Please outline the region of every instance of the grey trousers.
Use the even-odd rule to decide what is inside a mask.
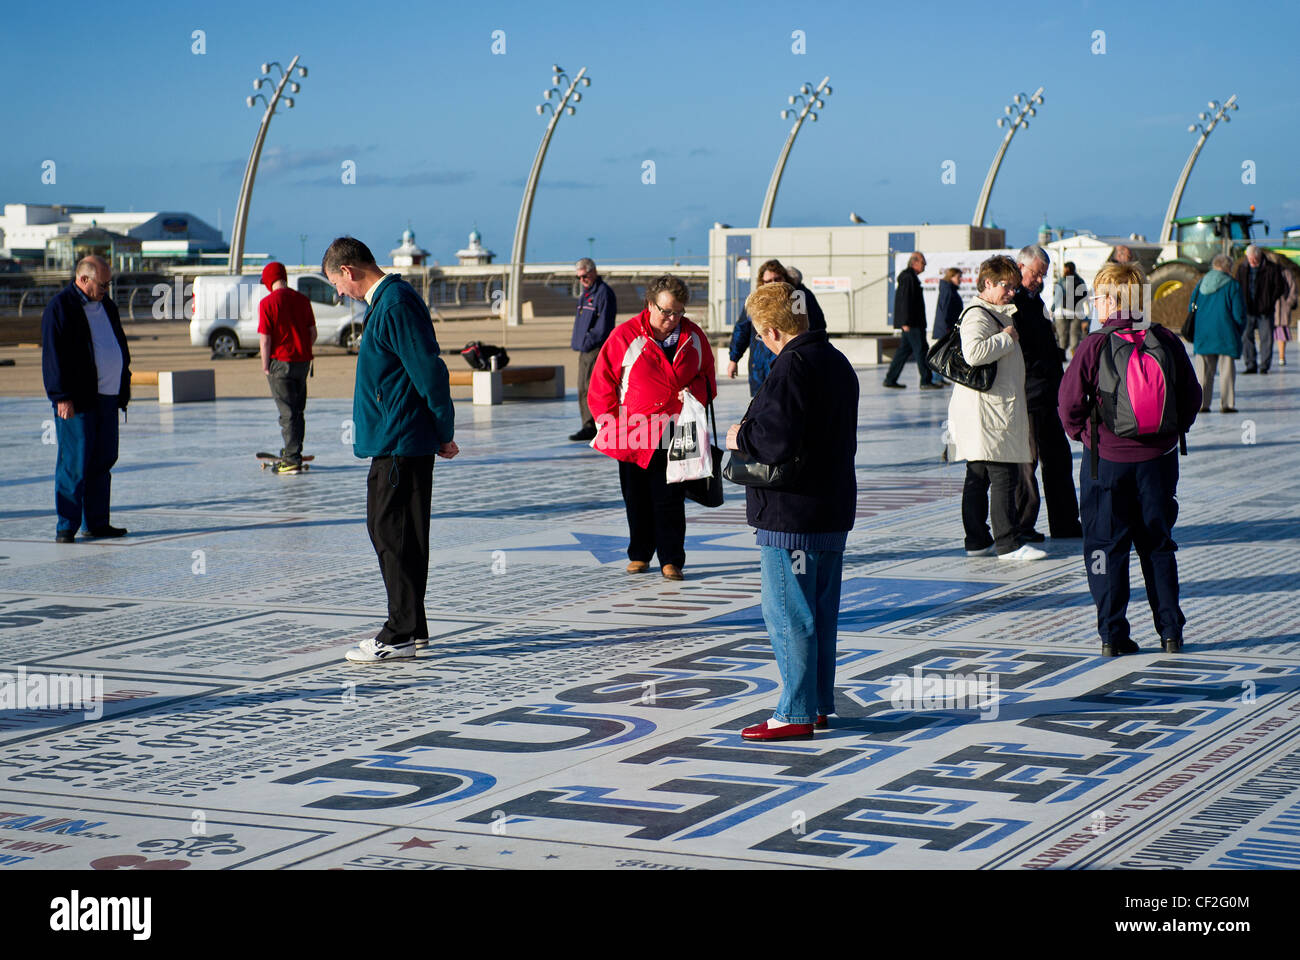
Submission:
[[[1258,369],[1267,373],[1271,363],[1273,347],[1273,332],[1274,318],[1272,314],[1248,315],[1243,340],[1242,358],[1247,369],[1257,369],[1255,335],[1257,330],[1259,339],[1258,354]]]
[[[599,349],[579,353],[579,358],[577,378],[578,401],[583,428],[595,428],[595,422],[588,406],[587,399],[589,384],[595,362],[600,353]]]
[[[301,464],[304,433],[304,413],[307,396],[307,379],[311,361],[293,362],[270,360],[268,382],[279,413],[279,423],[282,433],[283,445],[281,456],[288,462]]]
[[[1198,379],[1202,392],[1201,407],[1203,411],[1210,409],[1212,393],[1216,372],[1216,367],[1221,380],[1221,409],[1235,407],[1235,359],[1227,355],[1202,355],[1198,354],[1194,357]]]

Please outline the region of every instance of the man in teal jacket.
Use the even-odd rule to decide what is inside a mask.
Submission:
[[[1229,273],[1233,262],[1226,254],[1214,257],[1211,268],[1194,291],[1188,309],[1195,307],[1193,349],[1198,377],[1202,392],[1200,412],[1209,412],[1216,368],[1221,377],[1221,412],[1235,414],[1235,361],[1241,355],[1243,338],[1247,322],[1246,305],[1241,286]]]
[[[428,565],[433,462],[435,455],[450,459],[460,451],[453,440],[454,418],[447,368],[442,360],[427,306],[408,283],[379,269],[369,249],[358,240],[344,236],[333,241],[323,257],[322,270],[340,295],[364,300],[368,305],[357,361],[353,416],[355,456],[372,458],[368,479],[367,526],[387,592],[388,618],[378,635],[347,651],[346,659],[357,664],[412,659],[429,636],[424,607]]]

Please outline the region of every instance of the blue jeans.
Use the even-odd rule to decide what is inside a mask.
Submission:
[[[837,631],[843,556],[843,551],[788,551],[778,547],[761,546],[762,610],[783,684],[782,695],[773,719],[781,723],[813,724],[818,714],[834,713],[834,685]]]
[[[74,414],[68,419],[59,418],[55,406],[55,419],[57,444],[56,493],[57,533],[76,533],[84,520],[87,531],[109,525],[110,471],[118,456],[118,397],[99,394],[96,406],[88,411]]]
[[[1179,581],[1172,530],[1178,514],[1176,491],[1179,472],[1178,455],[1175,450],[1147,462],[1129,463],[1099,459],[1098,480],[1091,479],[1091,455],[1085,450],[1080,470],[1081,512],[1085,566],[1090,590],[1098,612],[1098,631],[1103,642],[1119,643],[1130,639],[1130,626],[1126,616],[1130,596],[1129,559],[1132,546],[1137,550],[1155,628],[1160,638],[1182,639],[1186,619],[1179,606]]]

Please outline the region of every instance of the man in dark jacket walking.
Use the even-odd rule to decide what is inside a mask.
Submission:
[[[1272,358],[1274,317],[1277,301],[1285,295],[1287,288],[1279,266],[1268,259],[1256,244],[1247,246],[1245,259],[1238,265],[1235,277],[1245,296],[1247,315],[1242,354],[1245,364],[1244,374],[1268,374]],[[1259,339],[1257,367],[1255,337],[1257,331]]]
[[[1050,534],[1054,538],[1077,538],[1082,536],[1077,496],[1072,473],[1072,453],[1057,411],[1058,390],[1062,379],[1064,354],[1057,342],[1055,331],[1040,294],[1049,265],[1048,255],[1040,245],[1030,245],[1021,249],[1017,257],[1023,282],[1013,301],[1015,311],[1013,318],[1024,358],[1026,400],[1030,423],[1030,444],[1033,461],[1022,464],[1016,494],[1016,512],[1019,540],[1027,542],[1042,542],[1046,537],[1035,529],[1042,500],[1035,472],[1038,463],[1042,463],[1043,489],[1047,502]]]
[[[897,277],[894,305],[893,326],[900,331],[901,342],[886,373],[884,387],[902,389],[905,385],[899,383],[898,378],[907,361],[914,357],[919,371],[920,389],[941,390],[941,385],[935,382],[926,362],[927,346],[925,334],[926,328],[925,308],[919,274],[926,267],[926,259],[922,253],[914,252],[909,259],[908,266]]]
[[[72,543],[82,525],[92,537],[122,537],[127,531],[109,524],[111,469],[118,457],[118,410],[125,410],[130,398],[129,352],[116,305],[107,295],[111,280],[110,264],[98,256],[88,256],[76,264],[75,279],[46,306],[42,316],[42,364],[45,390],[54,407],[58,449],[56,473],[56,542]]]
[[[353,416],[355,457],[372,458],[367,484],[367,528],[378,559],[387,594],[388,618],[377,636],[363,640],[344,655],[349,662],[367,664],[416,658],[416,647],[429,637],[424,606],[429,556],[429,535],[434,457],[454,458],[459,451],[454,441],[454,410],[449,391],[449,376],[435,337],[427,306],[416,291],[398,275],[384,275],[367,246],[352,237],[340,237],[332,242],[322,260],[322,272],[340,295],[366,301],[365,332],[357,358]]]
[[[617,300],[612,288],[598,275],[593,259],[583,258],[576,263],[575,271],[582,288],[579,296],[576,316],[570,346],[579,353],[577,380],[578,400],[582,424],[581,429],[569,437],[572,442],[589,442],[596,436],[597,426],[586,401],[592,370],[602,347],[616,325]]]

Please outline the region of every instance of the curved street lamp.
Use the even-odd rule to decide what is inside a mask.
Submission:
[[[299,56],[295,56],[286,69],[277,62],[262,63],[260,76],[253,81],[254,90],[258,92],[245,98],[249,109],[260,99],[266,106],[257,135],[254,142],[242,181],[233,224],[228,264],[230,273],[236,275],[241,274],[246,232],[246,226],[252,190],[261,153],[271,118],[276,112],[277,105],[282,101],[287,110],[295,105],[292,97],[282,97],[286,84],[294,95],[302,89],[297,82],[290,79],[296,67],[299,78],[306,78],[308,71],[306,67],[298,65]],[[261,91],[262,85],[269,85],[273,82],[269,75],[272,67],[279,69],[281,76],[268,101]]]
[[[986,177],[978,199],[972,225],[978,227],[983,225],[991,192],[1004,156],[1016,130],[1029,125],[1028,118],[1036,115],[1036,106],[1044,103],[1042,95],[1044,87],[1040,86],[1031,97],[1019,92],[1014,96],[1012,104],[1004,108],[1004,116],[997,118],[997,125],[1001,127],[1009,125],[1007,132],[997,152]]]
[[[781,110],[781,117],[786,120],[802,105],[801,110],[780,153],[766,192],[757,227],[763,229],[769,227],[775,200],[786,162],[796,137],[806,117],[810,117],[815,123],[819,116],[811,110],[815,107],[819,109],[825,105],[821,97],[831,95],[832,91],[829,85],[829,78],[827,75],[814,90],[809,83],[802,84],[797,94],[787,97],[791,108]]]
[[[586,66],[580,69],[556,105],[551,102],[562,81],[568,81],[569,77],[559,65],[553,65],[552,87],[543,91],[543,101],[534,108],[539,116],[550,110],[552,115],[544,133],[527,180],[519,212],[512,246],[507,323],[516,326],[522,324],[522,272],[532,204],[541,169],[552,135],[561,115],[576,113],[574,105],[583,99],[576,87],[590,85],[590,80],[586,75]]]
[[[1208,137],[1220,120],[1226,123],[1231,121],[1227,111],[1236,111],[1238,107],[1236,102],[1237,96],[1234,94],[1221,104],[1214,100],[1208,101],[1208,110],[1217,111],[1212,120],[1205,111],[1198,114],[1198,122],[1188,125],[1188,132],[1200,131],[1201,135],[1198,139],[1185,164],[1170,201],[1160,232],[1160,242],[1167,243],[1172,241],[1173,226],[1185,187],[1198,156]],[[1202,125],[1209,119],[1208,126]]]

